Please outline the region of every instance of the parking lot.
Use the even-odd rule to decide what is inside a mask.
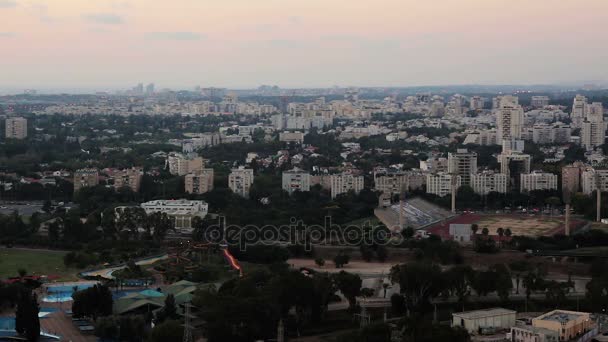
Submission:
[[[22,216],[30,216],[34,213],[42,210],[43,202],[39,201],[26,201],[28,202],[21,201],[17,202],[13,201],[0,201],[0,214],[6,215],[11,214],[16,211]]]

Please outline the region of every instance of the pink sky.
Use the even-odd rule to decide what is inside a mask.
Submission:
[[[277,84],[284,87],[348,85],[371,86],[397,86],[453,84],[522,84],[567,82],[608,79],[608,0],[207,0],[0,0],[0,88],[60,88],[64,87],[103,88],[123,88],[139,82],[155,82],[162,87],[218,86],[249,87],[264,84]]]

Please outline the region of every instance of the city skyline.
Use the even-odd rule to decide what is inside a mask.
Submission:
[[[608,18],[608,4],[601,0],[563,1],[558,3],[547,0],[534,1],[470,0],[456,2],[420,1],[379,0],[373,3],[345,1],[295,0],[286,5],[283,1],[273,0],[221,2],[178,0],[168,12],[165,2],[158,0],[114,0],[91,2],[72,0],[41,1],[25,0],[0,0],[0,17],[3,23],[0,38],[5,53],[0,64],[0,89],[124,89],[127,85],[140,82],[156,82],[160,87],[189,88],[200,84],[234,88],[250,88],[262,84],[276,84],[287,87],[376,86],[423,86],[483,84],[566,84],[608,80],[606,55],[607,37],[598,29]]]

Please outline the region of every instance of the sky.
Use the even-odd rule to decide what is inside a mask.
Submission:
[[[464,85],[469,84],[555,84],[608,80],[608,0],[170,0],[0,0],[0,89],[41,89],[60,88],[105,89],[127,88],[139,83],[153,82],[159,87],[186,88],[198,85],[244,88],[266,84],[284,87]]]

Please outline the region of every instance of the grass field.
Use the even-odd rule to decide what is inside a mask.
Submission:
[[[60,277],[60,280],[74,280],[78,278],[76,276],[77,270],[65,267],[63,262],[63,258],[66,252],[56,251],[30,250],[7,248],[0,248],[0,280],[9,277],[18,276],[18,269],[25,269],[28,275],[56,275]]]

